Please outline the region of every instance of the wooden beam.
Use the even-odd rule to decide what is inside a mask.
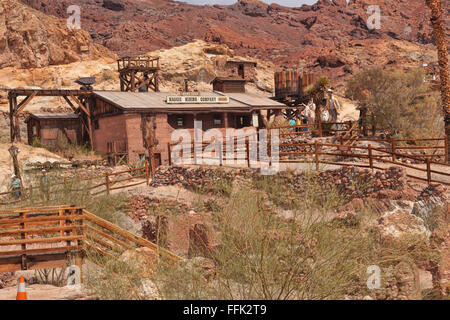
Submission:
[[[72,95],[70,95],[72,99],[77,103],[75,104],[78,104],[81,109],[85,112],[88,117],[90,117],[91,116],[89,111],[88,108],[85,107],[75,96],[71,94]]]
[[[41,243],[53,243],[58,242],[69,241],[80,240],[84,238],[84,236],[59,236],[61,237],[44,238],[24,239],[18,240],[0,241],[0,246],[20,245],[24,244],[24,245],[28,244]]]
[[[15,140],[15,136],[14,121],[14,104],[13,100],[15,96],[11,94],[10,93],[8,97],[9,101],[9,105],[10,109],[9,115],[10,121],[10,141],[12,144]]]
[[[63,96],[63,97],[65,100],[67,102],[74,112],[77,112],[78,111],[70,100],[67,96]]]
[[[62,247],[41,248],[37,249],[27,249],[26,251],[20,250],[6,251],[0,252],[0,257],[13,256],[25,254],[27,255],[40,254],[50,253],[61,252],[67,252],[68,250],[75,251],[79,251],[83,249],[82,247],[78,246],[73,246],[69,248],[66,246]]]
[[[15,110],[15,114],[18,114],[22,112],[30,101],[37,95],[37,92],[33,92],[32,94],[28,96],[18,105],[17,110]]]

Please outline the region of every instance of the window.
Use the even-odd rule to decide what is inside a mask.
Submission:
[[[214,125],[217,126],[221,126],[222,124],[222,117],[219,113],[218,115],[215,115],[214,118]]]
[[[97,130],[99,129],[99,122],[100,121],[96,120],[94,122],[94,129]]]
[[[179,127],[183,127],[184,125],[184,118],[182,116],[178,116],[180,117],[177,117],[177,126]]]

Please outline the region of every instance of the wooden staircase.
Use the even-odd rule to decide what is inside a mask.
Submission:
[[[9,272],[21,270],[43,269],[64,267],[71,263],[81,267],[86,256],[87,250],[93,250],[103,256],[107,255],[116,258],[127,250],[142,247],[150,248],[155,254],[158,264],[170,266],[184,259],[169,251],[141,237],[135,235],[87,211],[84,207],[68,206],[59,206],[57,207],[43,207],[0,210],[0,272]]]

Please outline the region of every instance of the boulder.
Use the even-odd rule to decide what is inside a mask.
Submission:
[[[124,11],[125,9],[125,5],[123,1],[119,0],[103,0],[103,7],[113,11]]]

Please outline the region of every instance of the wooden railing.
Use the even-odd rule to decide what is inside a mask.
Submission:
[[[400,153],[401,148],[381,147],[365,146],[345,144],[329,144],[316,142],[314,143],[280,143],[278,154],[272,153],[270,142],[267,146],[268,155],[278,158],[279,163],[308,163],[313,162],[318,171],[320,164],[327,164],[343,166],[356,166],[382,170],[387,169],[376,165],[382,163],[391,164],[410,169],[416,170],[427,175],[421,177],[408,173],[407,177],[418,179],[430,183],[435,182],[450,185],[450,168],[450,164],[434,161],[431,156],[426,157]],[[222,166],[227,165],[240,159],[240,163],[232,163],[251,167],[251,160],[261,161],[257,150],[251,150],[251,143],[247,137],[238,144],[235,138],[232,153],[228,153],[226,142],[216,144],[210,158],[205,158],[205,149],[209,146],[214,146],[214,141],[188,144],[172,143],[168,143],[169,159],[169,165],[178,164],[174,161],[172,153],[175,145],[189,149],[190,155],[190,162],[194,164],[204,164],[203,159],[208,160],[210,164]],[[199,153],[202,152],[202,157],[194,158],[195,150]],[[183,162],[189,159],[181,154]],[[254,151],[254,159],[251,159],[250,152]],[[410,164],[399,160],[409,160]],[[348,162],[355,159],[360,162]],[[439,169],[432,167],[441,165]],[[259,148],[259,143],[256,143],[256,147]]]
[[[364,138],[360,138],[356,138],[356,142],[374,142],[388,144],[383,149],[390,151],[394,153],[401,150],[411,150],[420,151],[422,154],[415,154],[414,157],[421,158],[425,160],[428,156],[432,159],[437,158],[441,158],[446,163],[448,163],[448,144],[446,138],[432,138],[410,139],[398,139],[394,138],[386,139]],[[346,137],[343,137],[344,145],[350,139]],[[443,153],[437,153],[442,149]],[[425,143],[431,143],[432,145],[424,144]],[[443,142],[440,145],[439,142]],[[418,144],[422,143],[422,145]],[[429,152],[431,149],[431,153]]]
[[[141,237],[135,235],[87,211],[83,207],[69,206],[60,206],[58,207],[43,207],[0,210],[0,272],[23,270],[64,267],[68,264],[77,264],[80,268],[86,255],[86,250],[93,250],[102,256],[106,255],[115,258],[119,257],[124,251],[139,247],[145,247],[151,249],[155,254],[156,262],[168,266],[181,260],[182,258],[159,246]]]
[[[129,57],[125,57],[118,60],[117,59],[118,66],[118,70],[120,71],[124,69],[134,68],[138,68],[143,69],[141,68],[152,69],[159,69],[160,67],[160,58],[158,57],[141,57],[133,58]]]
[[[56,191],[54,190],[61,186],[72,184],[77,188],[71,191],[80,191],[80,183],[86,182],[85,188],[92,191],[94,195],[105,193],[109,195],[112,191],[131,187],[146,183],[148,186],[151,176],[150,167],[148,163],[147,163],[142,167],[111,173],[106,173],[102,176],[92,176],[87,178],[63,179],[63,181],[55,182],[49,184],[49,194]],[[16,200],[6,199],[2,202],[0,204],[8,204],[22,201],[24,199],[31,197],[34,191],[39,190],[40,186],[35,186],[31,185],[27,187],[19,189],[21,195],[20,199]],[[0,192],[0,196],[7,196],[11,197],[15,191]],[[119,184],[137,179],[139,181],[123,185],[117,185]],[[114,178],[126,174],[130,174],[130,177],[122,178]]]
[[[425,159],[407,154],[389,151],[384,148],[371,147],[370,143],[367,147],[363,146],[318,143],[317,140],[315,143],[305,144],[300,144],[284,143],[280,144],[280,150],[284,147],[296,147],[303,150],[308,148],[312,151],[303,151],[299,152],[293,151],[283,152],[279,152],[280,163],[290,163],[305,162],[305,159],[298,158],[299,155],[306,156],[313,156],[317,171],[319,168],[319,164],[327,164],[345,166],[354,166],[365,167],[373,169],[385,170],[385,168],[375,165],[378,163],[387,163],[415,170],[426,173],[426,178],[416,176],[411,174],[407,174],[408,177],[428,182],[429,184],[433,182],[449,185],[450,169],[444,169],[438,170],[432,169],[432,164],[441,166],[444,168],[450,168],[449,164],[432,161],[430,156]],[[363,162],[369,163],[345,163],[349,159],[357,159]],[[402,158],[407,159],[416,165],[398,161]],[[439,179],[433,179],[432,175],[437,175]],[[290,158],[291,159],[283,159],[282,156]],[[324,148],[329,148],[325,152]],[[336,151],[332,151],[335,147]],[[416,166],[423,165],[424,167]]]
[[[349,131],[353,131],[358,125],[358,122],[346,121],[348,122],[330,122],[314,123],[297,125],[281,126],[276,126],[268,128],[269,136],[271,130],[279,130],[280,137],[284,137],[288,136],[295,137],[295,136],[313,133],[321,136],[324,134],[338,134],[343,132],[346,133]]]

